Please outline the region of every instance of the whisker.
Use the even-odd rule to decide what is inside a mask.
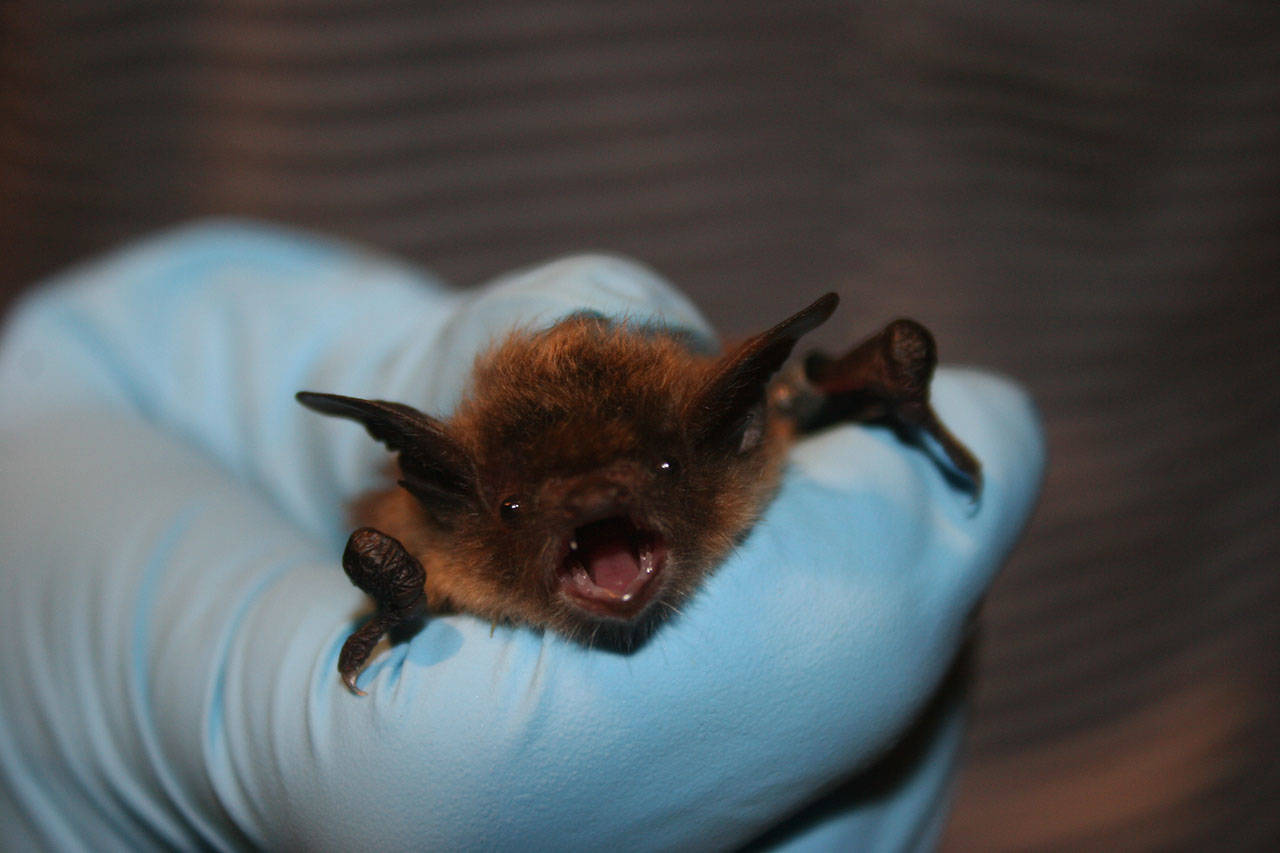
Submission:
[[[673,613],[679,616],[683,617],[684,615],[682,611],[674,605],[666,601],[660,601],[659,603],[661,604]]]

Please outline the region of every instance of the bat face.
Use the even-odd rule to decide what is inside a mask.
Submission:
[[[831,295],[717,359],[692,354],[679,339],[577,314],[538,334],[516,333],[477,361],[471,391],[450,420],[441,422],[401,404],[303,392],[298,399],[321,412],[356,419],[399,456],[402,487],[365,503],[361,521],[397,539],[426,569],[425,591],[432,609],[448,606],[491,619],[546,627],[583,641],[629,644],[678,607],[751,526],[776,486],[787,437],[786,425],[766,416],[765,386],[801,335],[827,318],[836,305]]]
[[[591,318],[574,317],[537,336],[512,338],[477,365],[474,391],[449,424],[475,460],[477,504],[442,520],[452,526],[456,579],[445,595],[465,609],[481,610],[485,602],[501,601],[500,615],[584,638],[625,637],[676,609],[752,523],[776,483],[782,436],[768,428],[758,401],[725,434],[708,434],[696,416],[718,361],[694,356],[670,336],[645,335]]]

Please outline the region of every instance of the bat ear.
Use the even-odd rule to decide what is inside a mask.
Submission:
[[[361,423],[372,437],[399,454],[399,463],[404,479],[399,483],[431,512],[438,515],[475,503],[477,496],[475,465],[470,453],[451,436],[443,424],[408,405],[378,400],[368,400],[331,394],[303,391],[296,394],[296,399],[305,406],[323,414],[346,418]]]
[[[691,403],[686,422],[691,425],[695,441],[705,444],[735,444],[738,449],[747,450],[762,436],[765,389],[771,377],[785,363],[798,339],[827,320],[839,302],[836,293],[828,293],[804,309],[773,327],[745,341],[722,359]]]

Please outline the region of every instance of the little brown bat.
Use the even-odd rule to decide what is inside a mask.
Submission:
[[[839,302],[829,293],[793,316],[716,357],[695,354],[680,335],[579,313],[539,332],[514,332],[476,360],[471,390],[448,420],[436,419],[404,404],[301,391],[296,399],[318,412],[356,420],[398,456],[398,485],[359,500],[355,513],[364,526],[352,533],[342,560],[346,573],[377,605],[375,616],[347,639],[338,662],[342,679],[354,692],[357,674],[382,634],[427,610],[463,610],[485,619],[549,628],[581,641],[629,648],[686,599],[748,531],[778,486],[787,447],[796,435],[841,420],[884,419],[901,429],[930,435],[975,491],[979,487],[980,463],[940,424],[927,397],[937,355],[930,332],[910,319],[896,321],[837,360],[814,354],[770,384],[800,337],[827,320]]]

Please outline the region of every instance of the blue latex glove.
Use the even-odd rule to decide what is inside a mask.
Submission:
[[[263,228],[213,223],[181,230],[70,272],[19,307],[0,345],[0,541],[4,543],[0,614],[0,822],[8,847],[446,849],[701,848],[745,843],[835,787],[889,749],[933,694],[965,636],[967,619],[1025,520],[1040,480],[1044,452],[1033,409],[1015,385],[978,371],[940,370],[933,391],[939,413],[984,462],[987,486],[979,506],[950,488],[927,457],[881,429],[841,426],[798,445],[780,495],[747,540],[677,618],[631,656],[586,650],[550,634],[491,626],[464,615],[431,618],[417,636],[376,657],[360,681],[369,697],[350,696],[334,671],[339,647],[369,604],[339,569],[344,501],[378,482],[388,456],[358,426],[308,413],[292,399],[302,388],[405,401],[442,414],[458,399],[475,352],[514,323],[544,325],[579,308],[650,319],[709,334],[691,305],[650,273],[616,258],[578,257],[513,275],[476,294],[456,295],[417,271],[342,246]],[[927,845],[938,827],[959,730],[954,708],[932,729],[916,762],[770,840],[803,848],[890,849]]]

